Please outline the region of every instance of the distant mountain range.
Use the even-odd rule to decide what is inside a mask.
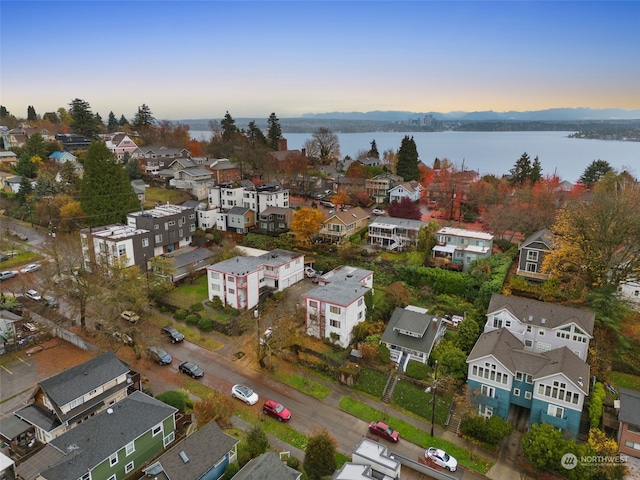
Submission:
[[[409,120],[416,120],[431,114],[436,120],[447,121],[577,121],[612,120],[627,120],[640,119],[640,110],[614,108],[602,109],[580,108],[555,108],[545,110],[520,112],[516,111],[498,112],[492,111],[468,112],[458,111],[446,113],[434,112],[386,111],[309,113],[303,114],[301,118],[310,119],[321,119],[399,122]]]

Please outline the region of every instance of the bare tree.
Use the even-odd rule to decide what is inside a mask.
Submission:
[[[337,135],[330,130],[324,127],[320,127],[317,131],[313,133],[311,140],[305,142],[305,147],[307,154],[312,160],[316,160],[323,165],[337,165],[340,159],[340,147]]]

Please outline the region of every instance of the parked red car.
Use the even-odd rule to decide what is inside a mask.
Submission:
[[[399,442],[399,432],[395,430],[385,423],[378,421],[372,421],[369,425],[369,431],[385,439],[395,443]]]
[[[271,400],[267,400],[263,406],[262,412],[267,415],[271,416],[282,422],[283,421],[288,421],[291,417],[291,412],[285,407],[281,404],[275,401]]]

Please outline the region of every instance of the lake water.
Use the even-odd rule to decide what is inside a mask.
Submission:
[[[606,160],[617,171],[625,169],[637,178],[640,174],[640,142],[576,139],[568,138],[569,132],[416,132],[406,133],[398,132],[338,133],[342,158],[347,155],[354,159],[360,151],[368,151],[374,138],[381,157],[385,150],[398,151],[405,135],[413,136],[420,160],[431,167],[435,158],[447,158],[458,167],[478,171],[480,175],[493,174],[497,176],[508,173],[518,159],[526,152],[532,160],[538,155],[543,169],[543,175],[556,174],[562,179],[575,183],[590,163],[595,160]],[[302,149],[305,142],[313,137],[311,133],[285,133],[289,150]],[[192,131],[191,136],[201,140],[210,138],[210,132]]]

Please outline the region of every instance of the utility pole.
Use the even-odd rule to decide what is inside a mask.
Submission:
[[[434,379],[432,393],[432,406],[431,425],[431,429],[430,434],[432,438],[434,434],[435,408],[436,400],[437,376],[438,366],[438,362],[436,359],[435,364],[434,375]]]

